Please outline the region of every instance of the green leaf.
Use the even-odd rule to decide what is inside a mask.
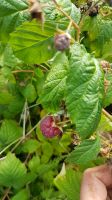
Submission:
[[[4,65],[8,66],[13,67],[18,64],[21,64],[22,62],[14,56],[12,49],[9,44],[3,44],[1,41],[0,43],[0,66],[6,66]]]
[[[84,47],[79,45],[80,44],[76,44],[71,47],[70,66],[70,68],[68,72],[67,82],[66,101],[67,109],[74,124],[75,122],[78,133],[80,134],[80,136],[84,138],[89,136],[95,131],[100,120],[101,112],[102,108],[102,104],[104,92],[104,76],[102,71],[97,60],[91,57],[86,51]]]
[[[112,73],[107,73],[105,76],[105,78],[108,82],[108,86],[106,92],[105,91],[104,103],[104,107],[109,106],[111,103],[112,105]]]
[[[40,164],[40,160],[39,156],[33,156],[33,158],[29,161],[28,165],[29,169],[33,172],[37,172],[37,168],[38,168]]]
[[[53,147],[50,143],[46,142],[45,141],[42,145],[42,149],[43,155],[41,155],[41,162],[43,163],[47,163],[53,154]]]
[[[88,16],[84,17],[83,21],[82,22],[82,31],[87,32],[87,35],[86,40],[87,40],[88,37],[89,41],[89,45],[92,51],[94,51],[96,56],[99,57],[97,56],[102,56],[103,54],[102,50],[104,49],[104,46],[107,41],[109,42],[112,37],[112,20],[108,19],[103,19],[102,16],[98,15],[98,16],[94,18],[93,16],[93,18]],[[86,41],[85,43],[86,46]],[[91,28],[92,26],[92,30]]]
[[[83,165],[88,162],[96,159],[98,154],[100,150],[100,139],[98,138],[94,140],[86,140],[84,141],[71,152],[70,155],[69,154],[67,160],[69,163],[80,164],[78,165]]]
[[[59,27],[61,27],[66,24],[68,23],[67,19],[61,12],[56,9],[56,7],[52,1],[49,1],[49,6],[44,8],[43,10],[44,10],[47,20],[48,18],[51,21],[56,21],[54,22],[58,23]],[[65,12],[67,12],[69,16],[71,16],[73,20],[77,23],[79,23],[81,15],[80,13],[80,9],[78,8],[72,3],[71,2],[70,0],[57,0],[57,2]],[[45,3],[47,1],[45,0],[40,0],[40,1]]]
[[[29,83],[24,89],[21,90],[23,91],[21,91],[23,95],[25,98],[26,99],[27,99],[29,103],[31,103],[35,101],[37,96],[37,95],[34,85]]]
[[[99,135],[99,133],[102,134],[100,133],[105,133],[106,134],[108,132],[112,131],[112,121],[109,120],[111,119],[109,119],[103,114],[102,113],[100,122],[96,131],[97,131]]]
[[[28,4],[26,0],[21,0],[17,1],[13,0],[2,0],[1,4],[0,5],[0,9],[1,13],[0,11],[0,17],[6,16],[11,14],[14,13],[18,13],[16,12],[21,11],[28,8]]]
[[[44,27],[42,30],[42,24],[35,20],[31,22],[26,22],[21,26],[13,33],[11,34],[11,38],[10,42],[13,48],[15,54],[18,58],[22,60],[26,63],[37,64],[45,62],[50,59],[54,55],[55,51],[53,42],[53,38],[55,30],[55,26],[51,23],[46,22],[44,25]]]
[[[14,97],[12,101],[11,101],[7,107],[7,109],[5,113],[4,113],[6,117],[8,112],[10,114],[8,115],[12,118],[15,118],[16,115],[22,112],[22,111],[24,104],[24,98],[22,96],[18,95],[14,96]]]
[[[58,53],[53,62],[52,67],[48,75],[43,88],[43,91],[40,97],[40,101],[44,107],[45,106],[48,110],[58,110],[62,99],[64,98],[64,96],[66,85],[67,71],[69,62],[68,64],[68,62],[67,55],[66,57],[65,53]]]
[[[40,144],[37,140],[33,139],[29,139],[31,140],[27,140],[21,147],[21,151],[27,153],[32,153],[36,151],[40,146]]]
[[[2,90],[0,93],[0,104],[5,105],[5,104],[9,104],[13,99],[13,96],[6,90]]]
[[[0,185],[8,187],[20,188],[21,187],[25,184],[26,169],[24,164],[22,164],[20,160],[15,157],[16,156],[11,153],[8,153],[8,154],[4,160],[0,161]]]
[[[102,45],[106,42],[106,41],[111,39],[112,35],[112,22],[111,20],[107,20],[103,19],[102,18],[99,14],[98,16],[94,18],[87,16],[84,18],[82,26],[82,31],[88,31],[89,37],[91,42],[92,41],[97,40],[98,42],[99,44],[101,40],[102,42],[101,46]],[[92,30],[91,28],[92,26]]]
[[[15,28],[21,24],[29,18],[28,9],[27,11],[28,7],[28,2],[26,0],[22,1],[24,0],[17,1],[13,0],[2,0],[1,4],[0,5],[0,25],[1,29],[0,34],[0,40],[5,41],[3,42],[7,42],[9,38],[9,33],[13,32]]]
[[[112,62],[112,48],[110,48],[112,45],[112,40],[111,40],[107,42],[106,42],[104,46],[102,51],[102,55],[103,59],[107,60],[108,61]]]
[[[59,190],[64,194],[66,195],[68,200],[79,200],[80,198],[80,186],[81,178],[81,174],[80,172],[76,172],[71,169],[65,170],[64,167],[64,165],[61,171],[59,175],[58,173],[58,176],[55,178],[54,183]]]
[[[21,137],[22,135],[22,128],[18,126],[18,125],[15,121],[11,120],[4,120],[0,129],[0,144],[2,144],[2,146],[5,146],[17,139]]]
[[[25,200],[29,200],[30,196],[29,195],[29,191],[27,189],[23,189],[21,190],[17,193],[17,194],[13,196],[14,197],[10,199],[13,200],[21,200],[19,199]]]

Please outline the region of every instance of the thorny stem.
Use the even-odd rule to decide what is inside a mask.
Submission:
[[[71,21],[72,25],[77,31],[77,38],[76,38],[78,42],[80,38],[80,28],[79,27],[71,17],[65,12],[57,2],[56,0],[52,0],[56,6],[57,9],[65,16]]]
[[[102,109],[102,113],[111,121],[112,121],[112,115],[111,115],[104,109]]]

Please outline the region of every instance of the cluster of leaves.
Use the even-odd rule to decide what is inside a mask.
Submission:
[[[36,13],[42,9],[42,14],[44,18],[44,23],[37,19],[32,19],[30,11],[30,3],[26,0],[2,0],[0,7],[0,199],[6,199],[17,200],[21,198],[23,200],[66,200],[79,200],[80,190],[80,184],[83,171],[87,168],[95,166],[105,162],[106,158],[109,158],[112,154],[112,146],[109,140],[111,136],[112,126],[112,116],[104,109],[108,106],[112,105],[112,76],[111,72],[112,52],[112,9],[108,4],[99,3],[99,12],[95,17],[88,16],[88,11],[81,13],[81,6],[86,5],[86,1],[82,0],[77,1],[65,0],[56,0],[57,4],[50,0],[41,0],[37,5],[42,7],[36,7]],[[53,115],[60,116],[61,119],[59,125],[63,131],[62,136],[49,139],[45,138],[40,129],[40,120],[48,114]],[[56,50],[54,43],[54,38],[56,34],[64,33],[68,31],[73,41],[68,50],[60,52]],[[77,28],[71,25],[70,19],[80,28],[80,41],[76,41]],[[108,63],[108,67],[101,66],[100,62],[105,59]]]

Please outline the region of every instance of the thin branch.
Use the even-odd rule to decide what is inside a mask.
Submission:
[[[24,141],[25,141],[30,134],[37,128],[38,124],[38,122],[25,136],[25,138],[21,137],[23,138],[20,138],[20,139],[17,143],[13,148],[11,151],[12,152],[14,152],[17,147]]]
[[[23,72],[24,73],[33,73],[34,75],[34,71],[32,70],[15,70],[11,72],[14,74]]]
[[[27,99],[25,102],[24,108],[23,121],[23,138],[25,138],[26,127],[27,115],[27,111],[28,113],[27,108],[28,110]]]
[[[68,15],[67,12],[65,12],[57,2],[56,0],[52,0],[56,6],[57,9],[65,16],[70,20],[73,26],[77,31],[77,41],[79,41],[80,37],[80,29],[76,22],[71,18],[72,17]]]
[[[44,71],[48,71],[50,70],[46,67],[42,65],[39,65],[39,67],[43,69]]]
[[[4,157],[0,158],[0,161],[4,160],[6,157],[5,155]]]
[[[23,142],[33,131],[37,128],[38,124],[38,122],[25,136],[25,138],[21,137],[17,139],[4,148],[0,153],[0,155],[1,155],[13,145],[16,143],[17,143],[11,151],[12,153],[19,145],[19,143],[20,145],[22,141]],[[1,159],[2,159],[2,158],[1,157]]]
[[[112,121],[112,115],[111,115],[104,109],[102,109],[102,113],[111,121]]]
[[[39,103],[35,104],[34,104],[28,107],[28,109],[30,109],[34,107],[39,106]]]
[[[20,138],[18,138],[18,139],[14,141],[4,148],[0,153],[0,155],[1,155],[14,144],[20,140]]]
[[[31,155],[29,154],[28,154],[24,162],[25,166],[26,165]]]
[[[7,197],[9,192],[10,192],[10,188],[8,188],[5,193],[1,200],[6,200]]]

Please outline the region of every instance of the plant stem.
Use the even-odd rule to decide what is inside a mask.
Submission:
[[[10,188],[8,188],[5,193],[1,200],[6,200],[6,196],[7,197],[10,190]]]
[[[65,16],[72,22],[72,24],[77,31],[77,38],[76,38],[78,42],[80,38],[80,29],[78,25],[76,23],[71,17],[71,16],[68,15],[61,7],[57,2],[56,0],[52,0],[56,6],[57,9]]]
[[[111,115],[104,109],[102,109],[102,113],[111,121],[112,121],[112,115]]]
[[[71,123],[71,120],[67,120],[57,123],[59,125],[63,125],[67,123]]]
[[[0,153],[0,155],[1,155],[14,144],[20,140],[20,138],[18,138],[18,139],[14,141],[4,148]]]
[[[38,126],[38,122],[25,136],[25,138],[21,137],[17,139],[4,148],[0,153],[0,155],[1,155],[14,144],[17,143],[11,151],[12,152],[18,147],[20,143],[24,141],[37,127]]]
[[[11,72],[14,74],[23,72],[24,73],[33,73],[34,75],[34,71],[32,70],[15,70]]]
[[[23,122],[23,138],[25,138],[26,127],[27,115],[27,110],[28,106],[27,103],[27,99],[25,102],[24,109]]]
[[[21,137],[23,138],[20,138],[20,139],[17,143],[13,148],[11,151],[11,152],[15,152],[13,151],[24,141],[25,141],[28,136],[37,128],[38,124],[38,122],[25,136],[25,138]]]

